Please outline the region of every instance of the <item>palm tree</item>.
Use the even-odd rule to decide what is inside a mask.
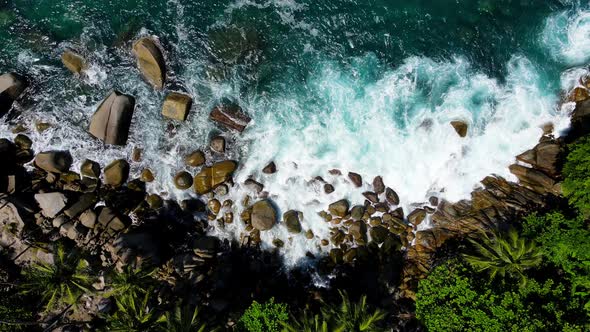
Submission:
[[[464,254],[463,256],[468,263],[478,272],[488,271],[492,280],[498,276],[503,277],[507,275],[517,279],[522,283],[526,283],[525,270],[538,266],[542,260],[542,251],[537,248],[534,242],[521,238],[515,229],[511,229],[505,234],[494,232],[491,237],[486,233],[482,233],[480,238],[477,240],[470,239],[471,244],[475,247],[475,255]]]
[[[301,319],[292,318],[293,322],[292,324],[287,323],[283,323],[284,331],[287,332],[344,332],[343,327],[339,327],[336,329],[330,326],[330,324],[324,319],[322,315],[317,315],[319,314],[311,315],[306,309]]]
[[[151,290],[146,292],[140,298],[138,293],[132,294],[122,294],[115,299],[117,308],[117,311],[112,315],[105,317],[109,331],[130,332],[140,332],[155,331],[164,320],[164,317],[148,304]]]
[[[198,317],[199,311],[197,307],[192,308],[190,305],[182,306],[178,305],[172,310],[168,312],[164,315],[163,322],[164,323],[161,329],[164,332],[204,332],[206,328],[206,324],[201,322]],[[211,332],[215,330],[210,329],[206,332]]]
[[[356,303],[351,302],[347,294],[343,292],[340,292],[342,302],[339,307],[327,306],[321,310],[324,318],[332,327],[331,331],[370,332],[382,331],[376,324],[386,317],[386,313],[378,309],[371,312],[367,304],[365,295],[361,296],[360,301]]]
[[[40,295],[42,301],[45,305],[45,311],[49,311],[57,308],[65,304],[74,305],[82,294],[90,292],[90,288],[94,280],[90,273],[91,272],[88,262],[80,257],[80,253],[76,250],[69,250],[67,253],[64,247],[60,242],[54,246],[54,260],[53,264],[45,263],[35,263],[23,271],[26,282],[21,285],[23,294],[31,293]]]
[[[133,266],[130,264],[125,266],[121,274],[115,271],[111,274],[111,280],[109,284],[110,290],[104,294],[105,297],[116,296],[122,294],[140,295],[145,294],[150,287],[155,286],[155,282],[152,276],[158,271],[154,268],[145,268]]]

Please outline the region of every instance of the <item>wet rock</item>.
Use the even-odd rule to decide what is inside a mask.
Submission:
[[[276,212],[269,200],[262,200],[257,202],[252,206],[251,221],[253,227],[261,231],[269,230],[273,227],[276,222]]]
[[[429,199],[429,201],[430,205],[435,207],[438,206],[439,202],[439,201],[438,197],[434,196],[431,196]]]
[[[118,187],[122,186],[127,180],[129,175],[129,163],[123,159],[119,159],[112,162],[112,163],[105,167],[104,172],[104,183],[109,186]]]
[[[174,183],[177,189],[185,190],[189,188],[193,185],[193,178],[189,173],[185,171],[180,171],[174,178]]]
[[[415,210],[411,212],[408,216],[408,221],[412,224],[416,226],[417,226],[422,223],[422,222],[426,217],[426,211],[423,209],[415,209]]]
[[[396,192],[392,189],[391,188],[387,188],[385,192],[385,196],[388,203],[392,205],[399,205],[400,202],[399,197]]]
[[[263,191],[264,187],[264,185],[252,179],[248,179],[244,181],[244,185],[250,190],[258,194],[259,194]]]
[[[192,104],[192,98],[188,95],[175,92],[170,92],[166,97],[163,104],[162,109],[162,115],[167,118],[180,121],[185,121],[187,117]]]
[[[93,136],[103,141],[107,144],[120,145],[125,145],[127,140],[135,105],[135,99],[131,96],[123,94],[117,91],[113,91],[100,105],[97,110],[91,118],[90,122],[89,131]]]
[[[293,210],[289,210],[283,214],[283,220],[288,231],[291,233],[297,234],[301,232],[300,216],[301,212]]]
[[[35,194],[35,199],[41,209],[43,215],[49,218],[53,218],[65,208],[67,202],[67,198],[62,193],[56,192],[46,193]]]
[[[59,173],[67,172],[72,164],[72,157],[68,151],[50,151],[37,154],[35,158],[34,164],[38,167],[48,172]]]
[[[154,176],[151,170],[149,169],[145,169],[141,172],[140,176],[140,180],[147,183],[154,181]]]
[[[372,240],[377,243],[379,244],[383,243],[386,239],[389,233],[389,231],[384,227],[380,226],[376,226],[371,228],[369,233]]]
[[[32,140],[27,136],[23,134],[19,134],[15,137],[14,142],[20,149],[30,149],[32,146]]]
[[[363,195],[366,199],[373,203],[378,203],[379,201],[378,195],[377,194],[373,192],[367,191],[368,192],[364,192]]]
[[[352,235],[354,239],[358,242],[365,243],[366,241],[366,225],[361,221],[354,221],[356,222],[352,222],[348,229],[348,234]]]
[[[87,193],[80,196],[76,202],[64,211],[64,214],[70,218],[75,218],[83,212],[94,207],[98,200],[98,197],[93,193]]]
[[[462,121],[451,121],[451,124],[452,126],[460,137],[465,137],[467,134],[468,127],[467,123],[466,123]]]
[[[349,178],[356,187],[361,187],[362,185],[362,179],[361,175],[358,174],[353,172],[349,172],[348,175]]]
[[[163,55],[159,47],[154,39],[148,37],[144,37],[135,42],[133,46],[133,51],[137,59],[137,64],[144,78],[153,86],[157,89],[162,89],[166,80],[166,67]]]
[[[194,189],[197,194],[202,195],[210,192],[217,187],[231,178],[231,176],[237,167],[237,163],[234,161],[228,161],[230,160],[216,163],[210,167],[205,167],[195,176],[194,181]]]
[[[351,210],[351,218],[354,220],[360,220],[362,219],[365,212],[365,207],[361,205],[355,205]]]
[[[61,56],[61,60],[65,67],[73,73],[79,75],[87,67],[84,58],[79,54],[67,48]]]
[[[351,248],[344,254],[343,259],[344,263],[348,263],[348,264],[352,263],[357,256],[357,248]]]
[[[78,217],[78,219],[81,224],[90,229],[93,229],[95,225],[97,220],[97,216],[95,212],[93,210],[89,209],[85,211]]]
[[[231,212],[226,212],[224,216],[224,221],[226,224],[230,224],[233,223],[234,218],[234,214]]]
[[[214,108],[210,114],[210,119],[215,122],[229,129],[237,130],[238,132],[242,132],[246,127],[251,120],[251,118],[244,114],[239,106],[235,105],[219,105]]]
[[[205,156],[203,152],[201,151],[194,151],[185,157],[185,163],[187,166],[196,167],[203,165],[205,162]]]
[[[158,209],[162,207],[163,205],[163,200],[159,195],[155,194],[150,194],[146,199],[147,204],[153,209]]]
[[[329,254],[330,256],[330,257],[335,264],[341,264],[343,261],[343,257],[344,253],[343,253],[342,249],[338,248],[333,248],[335,249],[331,249]]]
[[[131,224],[127,220],[120,217],[116,211],[108,207],[103,207],[100,212],[97,220],[103,229],[109,230],[113,232],[117,232],[121,231]]]
[[[308,239],[310,240],[314,238],[314,234],[312,230],[308,230],[305,232],[305,236],[307,240]]]
[[[331,236],[330,241],[336,246],[340,246],[344,241],[346,236],[344,232],[340,230],[335,230]]]
[[[516,157],[517,160],[529,164],[534,168],[542,171],[549,175],[554,177],[560,175],[562,157],[564,153],[564,147],[556,141],[550,140],[537,144],[534,148],[524,152]]]
[[[221,207],[221,203],[216,199],[213,199],[208,202],[208,209],[215,215],[217,215],[220,211]]]
[[[385,192],[385,186],[383,180],[381,176],[378,176],[374,178],[372,183],[374,192],[378,195],[381,194]]]
[[[228,194],[229,193],[229,189],[227,185],[223,184],[220,184],[214,191],[216,196],[224,196]]]
[[[346,199],[342,199],[329,205],[328,209],[331,214],[338,217],[344,217],[347,215],[349,207],[349,203]]]
[[[558,185],[556,181],[544,173],[538,170],[532,168],[528,168],[523,166],[514,164],[509,167],[510,172],[516,176],[519,180],[521,184],[530,189],[540,194],[553,193],[551,194],[560,195],[561,193],[561,189]]]
[[[143,159],[142,158],[143,149],[139,147],[135,146],[132,151],[131,158],[132,161],[135,162],[139,162]]]
[[[335,190],[334,186],[331,184],[327,183],[325,184],[324,185],[324,191],[326,194],[330,194],[334,192]]]
[[[53,126],[49,123],[45,122],[38,122],[36,123],[35,124],[35,128],[37,131],[37,132],[41,133],[47,130]]]
[[[329,174],[337,176],[342,175],[342,172],[340,170],[336,169],[332,169],[328,171],[329,173]]]
[[[276,173],[277,170],[276,165],[274,162],[271,162],[262,169],[263,173],[268,174],[272,174]]]
[[[278,248],[282,248],[284,246],[284,242],[280,239],[277,238],[272,241],[273,245]]]
[[[257,52],[260,47],[260,39],[257,32],[253,29],[249,28],[243,28],[235,26],[228,26],[212,30],[209,35],[210,47],[213,54],[217,60],[226,64],[234,64],[242,62],[246,58],[250,59]]]
[[[7,113],[11,108],[14,101],[19,98],[24,91],[28,85],[27,81],[25,77],[15,73],[7,73],[0,76],[0,117]]]
[[[568,101],[573,102],[580,102],[586,100],[590,98],[590,95],[587,89],[582,87],[577,87],[573,89],[568,98]]]
[[[211,140],[210,145],[211,151],[222,154],[225,153],[226,149],[226,142],[224,137],[220,136],[216,136]]]
[[[100,176],[101,171],[100,166],[97,162],[87,159],[82,162],[80,169],[80,172],[83,176],[93,178],[99,178]]]

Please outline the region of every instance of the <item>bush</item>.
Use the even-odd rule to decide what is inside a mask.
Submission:
[[[278,303],[274,303],[274,298],[271,298],[268,302],[261,304],[256,301],[253,301],[249,308],[243,314],[238,323],[239,330],[251,332],[278,332],[282,330],[283,324],[287,323],[289,317],[286,304]]]

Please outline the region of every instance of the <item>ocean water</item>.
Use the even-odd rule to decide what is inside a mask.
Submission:
[[[205,149],[211,136],[222,132],[207,119],[211,107],[224,98],[238,102],[254,120],[243,134],[224,132],[230,151],[226,157],[241,161],[230,195],[239,207],[248,190],[239,184],[250,176],[261,182],[282,213],[292,208],[304,212],[303,229],[312,229],[317,238],[308,241],[303,235],[291,236],[282,224],[262,234],[263,246],[271,247],[274,238],[281,238],[286,244],[282,250],[288,264],[298,263],[308,251],[320,253],[319,241],[329,235],[329,225],[316,214],[341,197],[360,205],[373,177],[378,175],[401,196],[401,205],[408,213],[414,205],[435,196],[454,201],[465,198],[490,173],[512,178],[507,168],[517,154],[535,145],[545,123],[554,122],[557,133],[568,125],[568,107],[560,107],[560,92],[575,87],[590,58],[590,6],[587,1],[479,0],[404,1],[382,0],[219,0],[128,0],[113,1],[75,0],[0,0],[0,72],[15,71],[28,75],[34,83],[29,94],[12,113],[0,120],[0,137],[14,137],[9,129],[19,122],[32,128],[36,122],[48,122],[54,125],[42,134],[31,130],[35,150],[69,149],[78,165],[86,157],[105,165],[115,158],[130,157],[134,146],[144,149],[142,162],[131,164],[134,176],[146,167],[154,171],[157,180],[148,186],[149,191],[177,200],[194,195],[174,189],[171,178],[183,168],[183,155],[195,149]],[[133,39],[147,35],[157,36],[165,50],[170,79],[166,90],[187,91],[195,101],[186,123],[173,123],[162,118],[160,111],[165,92],[154,91],[141,78],[130,50]],[[104,146],[85,131],[96,106],[114,88],[135,96],[137,104],[127,147]],[[74,78],[60,63],[61,52],[70,46],[85,55],[91,65],[80,79]],[[359,172],[365,180],[363,188],[354,188],[344,176],[329,175],[328,169]],[[238,237],[244,226],[238,221],[222,229],[212,224],[210,232],[221,237]],[[467,138],[459,138],[448,122],[459,119],[470,124]],[[328,196],[318,182],[311,181],[318,175],[334,185],[336,191]],[[274,160],[279,171],[271,176],[261,173],[262,167]],[[222,156],[208,155],[210,161],[221,160]]]

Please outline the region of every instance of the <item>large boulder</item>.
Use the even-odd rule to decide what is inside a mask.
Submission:
[[[137,59],[137,64],[145,79],[157,89],[162,89],[166,79],[166,68],[163,55],[160,49],[154,40],[148,37],[144,37],[135,42],[133,46],[133,51]]]
[[[129,174],[129,164],[125,159],[120,159],[112,162],[112,163],[105,167],[104,172],[104,183],[114,187],[118,187],[122,185],[127,181]]]
[[[174,178],[174,183],[176,187],[177,188],[181,190],[185,190],[191,187],[193,183],[193,178],[189,173],[185,171],[180,171]]]
[[[62,62],[66,68],[75,74],[80,74],[86,67],[86,62],[82,56],[73,51],[68,49],[62,54],[61,58]]]
[[[210,192],[218,186],[231,178],[231,176],[237,167],[237,163],[234,161],[229,160],[225,161],[219,162],[209,167],[205,167],[195,176],[194,181],[194,189],[197,194],[202,195]]]
[[[113,91],[100,105],[97,110],[91,118],[90,123],[89,131],[92,135],[108,144],[121,145],[125,145],[126,143],[135,105],[135,99],[131,96],[123,94],[117,91]]]
[[[251,120],[251,118],[244,114],[239,106],[235,105],[219,105],[214,108],[210,114],[210,119],[229,129],[238,130],[236,131],[242,132],[246,127]]]
[[[538,144],[532,149],[526,151],[516,157],[517,160],[529,164],[534,168],[540,170],[553,177],[560,175],[562,157],[564,150],[561,144],[554,140],[548,140],[550,141],[545,141]]]
[[[252,226],[256,229],[263,231],[271,229],[275,225],[276,221],[276,212],[269,200],[262,200],[252,205],[251,220]]]
[[[192,104],[192,98],[188,95],[175,92],[172,92],[167,95],[162,108],[162,115],[168,118],[181,121],[185,121],[187,117]]]
[[[48,172],[55,173],[63,173],[68,171],[72,163],[72,157],[68,151],[48,151],[40,153],[35,157],[34,164],[38,167]]]
[[[43,193],[35,194],[35,199],[41,209],[43,215],[49,218],[54,218],[60,212],[65,208],[67,201],[65,195],[59,192],[53,192],[51,193]]]
[[[25,77],[15,73],[7,73],[0,76],[0,116],[2,116],[10,110],[14,101],[21,95],[28,85],[27,81]]]
[[[561,188],[558,182],[553,179],[543,172],[533,168],[529,168],[516,164],[514,164],[509,167],[510,172],[516,176],[519,180],[522,185],[540,194],[544,194],[551,193],[557,195],[561,195]]]
[[[468,129],[468,125],[466,122],[460,121],[451,121],[451,125],[455,130],[460,137],[465,137],[467,134]]]

